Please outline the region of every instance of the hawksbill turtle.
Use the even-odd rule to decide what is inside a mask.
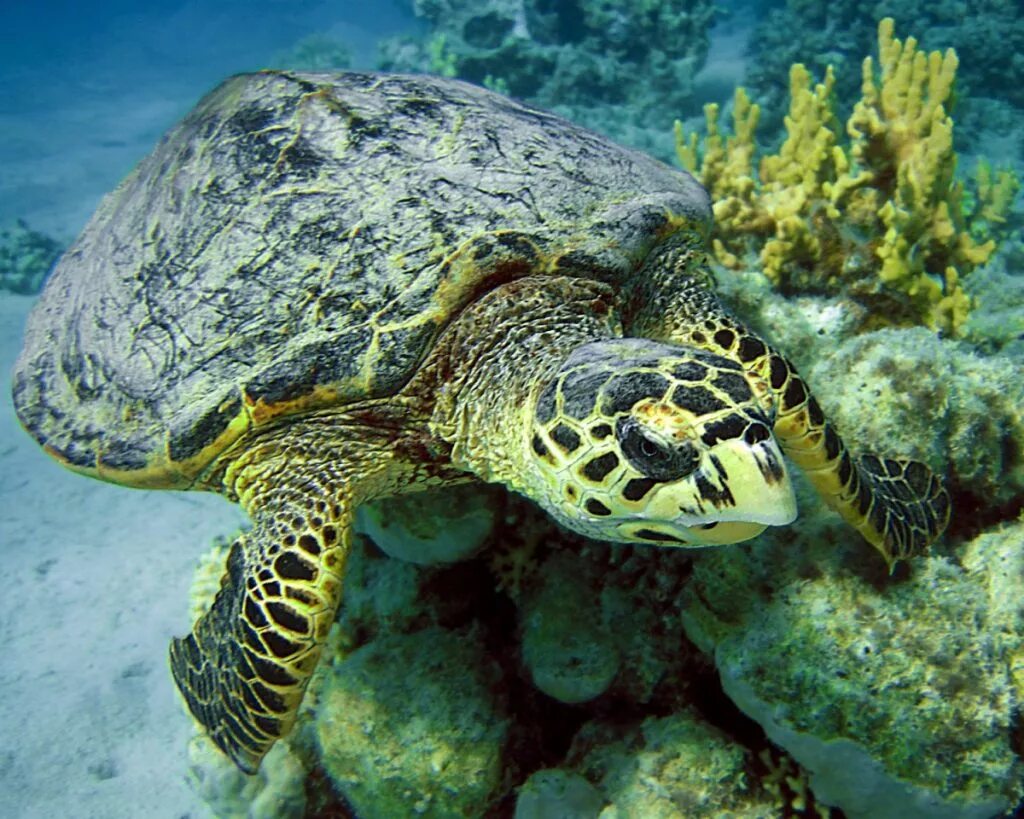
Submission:
[[[19,420],[51,456],[77,472],[132,487],[216,491],[243,505],[254,526],[232,544],[219,594],[188,636],[170,645],[171,671],[191,711],[220,748],[247,773],[291,726],[340,601],[355,508],[368,500],[472,479],[500,483],[531,498],[564,525],[592,538],[666,546],[700,546],[741,542],[797,516],[785,456],[805,470],[822,497],[891,562],[925,548],[946,526],[950,502],[939,480],[921,463],[850,453],[788,360],[726,313],[716,297],[704,250],[711,219],[708,195],[691,176],[551,115],[474,86],[444,78],[366,73],[311,74],[269,71],[230,78],[204,98],[103,203],[58,265],[30,317],[12,388]]]

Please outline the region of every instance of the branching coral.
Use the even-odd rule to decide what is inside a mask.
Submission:
[[[854,0],[831,0],[827,4],[810,0],[777,0],[772,10],[759,15],[750,37],[745,75],[747,87],[765,107],[762,137],[772,136],[781,128],[786,77],[791,63],[799,61],[818,73],[829,63],[837,70],[836,97],[845,117],[861,94],[858,70],[863,55],[873,47],[880,17],[894,17],[898,31],[914,31],[922,45],[930,49],[952,46],[962,62],[957,74],[958,98],[965,103],[957,118],[957,147],[978,146],[996,116],[1008,120],[1003,147],[1013,153],[1024,148],[1024,142],[1011,130],[1024,114],[1024,21],[1019,0]]]
[[[719,129],[717,105],[706,107],[707,133],[702,146],[677,123],[677,153],[684,166],[697,174],[715,199],[715,255],[723,265],[737,268],[746,254],[757,251],[764,273],[784,291],[846,292],[876,305],[885,323],[920,324],[956,334],[965,320],[971,304],[959,281],[990,258],[997,244],[992,238],[982,242],[973,236],[1000,224],[1012,204],[1017,182],[1009,171],[982,172],[972,201],[955,177],[956,159],[952,141],[953,121],[949,113],[958,59],[953,51],[922,53],[912,37],[903,42],[894,38],[891,18],[880,22],[878,71],[871,57],[864,60],[862,96],[846,124],[848,141],[841,145],[833,98],[835,74],[828,68],[823,82],[814,85],[809,71],[800,63],[791,67],[787,137],[777,154],[762,157],[755,172],[755,129],[761,111],[741,87],[735,94],[733,135],[725,138]]]

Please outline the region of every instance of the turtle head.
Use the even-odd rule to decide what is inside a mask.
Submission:
[[[769,390],[735,362],[702,350],[635,339],[612,339],[588,343],[577,348],[540,392],[533,410],[531,454],[536,470],[528,490],[561,523],[585,535],[604,540],[690,546],[734,543],[754,537],[768,526],[789,524],[796,516],[795,500],[788,473],[761,399]]]

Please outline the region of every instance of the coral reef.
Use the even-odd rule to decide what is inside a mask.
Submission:
[[[971,312],[963,328],[964,339],[970,342],[978,349],[989,353],[1000,352],[1024,362],[1024,277],[1008,271],[1012,263],[1017,270],[1024,261],[1024,250],[1018,247],[1018,259],[1011,261],[1008,254],[1001,254],[990,264],[975,273],[965,284],[965,289],[976,306]]]
[[[301,71],[336,71],[350,68],[352,63],[352,52],[345,42],[326,34],[312,34],[298,41],[289,49],[276,53],[269,62],[271,67]]]
[[[990,530],[964,546],[959,564],[937,556],[916,559],[909,580],[879,586],[844,562],[824,529],[818,542],[801,555],[784,536],[776,536],[752,549],[719,550],[702,555],[696,564],[684,616],[690,636],[715,657],[725,692],[780,745],[809,770],[811,787],[818,799],[841,808],[850,817],[990,817],[1010,810],[1021,798],[1024,772],[1014,741],[1021,692],[1012,672],[1024,649],[1019,587],[1024,571],[1024,526],[1016,524]]]
[[[888,452],[922,460],[947,477],[948,486],[955,494],[975,498],[971,506],[982,514],[997,513],[1005,505],[1024,506],[1024,414],[1024,382],[1021,378],[1021,361],[1005,356],[981,357],[963,343],[940,339],[921,328],[903,331],[883,330],[854,337],[815,363],[808,373],[823,406],[851,444],[860,448],[883,440]],[[871,413],[863,412],[866,399],[871,405]]]
[[[1019,375],[1024,365],[1024,280],[1002,270],[1002,264],[979,269],[968,281],[973,308],[963,329],[964,340],[944,339],[923,328],[886,329],[862,333],[870,314],[850,296],[807,295],[794,298],[783,298],[759,270],[730,271],[720,275],[720,289],[743,321],[787,350],[812,387],[821,404],[852,448],[883,448],[887,454],[923,460],[945,478],[959,505],[971,510],[968,518],[953,516],[953,529],[978,531],[985,524],[1013,518],[1024,501],[1024,384]]]
[[[557,769],[543,769],[533,773],[519,789],[516,802],[515,819],[589,819],[599,814],[604,804],[604,800],[600,792],[581,775]]]
[[[206,736],[196,735],[189,744],[190,776],[192,787],[209,806],[217,819],[302,819],[306,814],[307,802],[305,788],[308,772],[289,745],[282,744],[268,752],[266,765],[254,776],[248,776],[239,771],[233,763],[226,759]]]
[[[33,295],[40,291],[53,266],[63,251],[63,246],[55,239],[32,229],[20,218],[12,225],[0,230],[0,289],[23,295]]]
[[[791,67],[787,137],[777,153],[763,156],[755,172],[755,131],[761,110],[738,88],[733,109],[734,133],[726,138],[719,129],[717,105],[706,107],[707,134],[701,147],[695,133],[686,138],[677,122],[677,152],[682,165],[695,172],[712,194],[716,220],[714,248],[719,263],[737,269],[755,251],[766,274],[783,292],[846,292],[867,306],[875,322],[902,325],[919,323],[954,334],[961,333],[971,305],[961,283],[995,251],[995,240],[977,241],[974,235],[992,235],[1006,220],[1019,184],[1011,172],[982,165],[971,200],[955,177],[956,157],[952,144],[953,122],[947,111],[958,63],[955,53],[920,52],[913,37],[904,42],[894,39],[892,18],[880,22],[878,73],[870,57],[863,62],[862,96],[846,123],[850,143],[842,145],[833,100],[835,73],[829,68],[822,83],[813,84],[809,71],[800,63]]]
[[[763,103],[770,121],[765,123],[769,136],[781,128],[785,80],[791,63],[801,62],[818,74],[831,64],[836,70],[838,107],[845,113],[851,110],[860,92],[857,69],[862,55],[871,47],[879,17],[893,17],[899,29],[917,32],[925,49],[954,48],[962,63],[958,83],[969,132],[976,133],[980,128],[991,124],[993,98],[1011,104],[1018,114],[1024,114],[1024,23],[1017,0],[983,0],[979,2],[908,0],[843,0],[823,4],[799,0],[787,0],[783,8],[774,10],[755,26],[750,41],[746,84]],[[1018,133],[1014,149],[1024,159],[1024,139]]]
[[[666,127],[672,124],[668,112],[682,110],[692,99],[694,77],[704,63],[708,48],[707,29],[714,15],[714,5],[706,0],[647,0],[629,3],[622,0],[569,0],[557,4],[541,0],[492,0],[483,4],[457,0],[416,0],[413,11],[430,26],[426,39],[407,37],[383,41],[380,66],[387,70],[423,71],[470,80],[552,110],[622,141],[668,159],[672,150]]]
[[[545,561],[538,590],[530,595],[522,610],[523,630],[522,645],[523,659],[537,688],[563,703],[579,703],[591,700],[605,692],[619,670],[619,655],[615,640],[608,623],[603,621],[600,600],[593,597],[589,583],[572,582],[580,570],[580,562],[570,553],[557,553]]]
[[[385,553],[414,563],[429,564],[452,562],[464,559],[476,552],[490,533],[494,523],[494,511],[491,497],[477,487],[455,486],[444,490],[444,501],[440,503],[434,492],[423,492],[391,498],[359,509],[357,530],[367,534]]]
[[[627,819],[631,817],[658,819],[710,816],[733,817],[737,819],[766,819],[780,815],[784,805],[747,772],[753,767],[752,753],[690,712],[681,711],[663,718],[649,717],[639,725],[626,728],[613,722],[596,722],[585,725],[576,736],[567,763],[592,782],[608,804],[600,813],[601,819]]]
[[[218,816],[262,816],[275,804],[283,816],[352,810],[361,816],[481,816],[514,812],[521,819],[550,816],[817,816],[838,805],[848,816],[982,816],[1007,811],[1020,796],[1023,771],[1013,736],[1024,683],[1024,617],[1019,586],[1024,572],[1024,523],[992,524],[962,547],[957,560],[940,554],[913,559],[909,578],[887,579],[862,543],[801,486],[802,526],[778,530],[750,544],[695,551],[599,544],[562,531],[531,504],[511,496],[494,497],[495,524],[480,554],[458,564],[418,565],[386,556],[361,536],[350,562],[345,600],[294,732],[276,747],[259,777],[246,781],[217,756],[193,751],[194,783]],[[884,331],[847,341],[836,357],[880,363],[882,348],[896,361],[871,377],[902,378],[906,366],[897,356],[908,331]],[[926,355],[964,359],[937,376],[963,379],[976,362],[967,344],[936,340]],[[505,554],[523,548],[517,591],[498,574],[519,563],[488,558],[505,543]],[[213,594],[209,569],[198,570],[195,596]],[[724,698],[726,693],[763,727],[768,737]],[[448,510],[439,494],[432,512],[443,519]],[[769,739],[788,750],[796,764],[770,748]],[[862,433],[881,436],[883,421]]]

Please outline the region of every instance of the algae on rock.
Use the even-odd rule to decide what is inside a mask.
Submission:
[[[974,496],[976,511],[989,515],[1005,504],[1024,504],[1024,393],[1020,361],[1006,356],[981,357],[963,343],[940,339],[922,328],[906,330],[882,330],[855,337],[820,357],[808,373],[824,407],[851,444],[862,447],[884,440],[888,453],[924,461],[939,474],[945,474],[953,493]],[[873,411],[864,412],[866,401]]]
[[[398,816],[485,816],[491,800],[498,796],[503,779],[503,754],[510,722],[497,683],[501,673],[487,657],[480,637],[473,633],[460,634],[435,627],[409,634],[384,636],[359,648],[329,670],[320,683],[315,726],[321,752],[320,765],[340,793],[364,819],[387,819]]]
[[[750,549],[718,550],[699,557],[687,595],[686,619],[689,635],[714,657],[726,693],[809,772],[814,795],[852,817],[988,817],[1010,810],[1024,794],[1024,765],[1014,749],[1021,693],[1010,670],[1024,646],[1024,612],[1019,587],[1024,573],[1024,525],[1014,524],[982,534],[964,548],[961,567],[942,557],[916,558],[908,581],[874,584],[826,553],[833,547],[823,541],[809,558],[778,538]]]
[[[783,806],[750,775],[752,753],[688,711],[680,711],[665,717],[649,717],[639,725],[626,728],[609,722],[596,722],[586,725],[575,737],[568,763],[594,784],[609,804],[599,813],[600,819],[674,819],[681,816],[693,817],[712,816],[739,819],[766,819],[780,815]]]

